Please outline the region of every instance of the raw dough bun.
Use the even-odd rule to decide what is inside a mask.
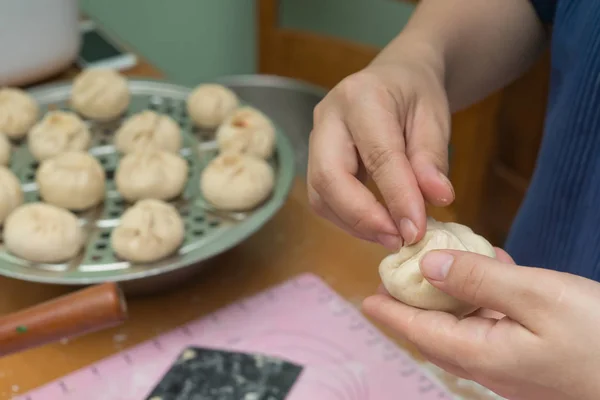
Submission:
[[[28,203],[21,206],[8,216],[5,223],[4,234],[4,240],[7,250],[18,257],[34,262],[43,263],[57,263],[69,260],[78,254],[84,242],[83,233],[76,216],[67,210],[46,203]]]
[[[74,78],[72,89],[70,102],[72,107],[78,112],[88,118],[100,121],[107,121],[115,119],[125,112],[129,105],[131,97],[128,85],[127,79],[115,70],[100,68],[93,68],[84,70]]]
[[[117,169],[115,178],[117,189],[125,199],[131,202],[144,199],[169,200],[181,195],[187,181],[188,165],[185,159],[178,155],[166,151],[153,149],[143,152],[131,153],[123,157]]]
[[[223,210],[240,211],[253,209],[265,200],[272,192],[274,185],[274,170],[264,159],[233,152],[221,154],[210,162],[203,171],[201,178],[201,189],[205,199],[219,209]]]
[[[86,124],[75,113],[64,111],[53,111],[47,113],[42,120],[33,127],[28,136],[28,144],[29,150],[36,160],[41,161],[50,158],[67,151],[87,150],[91,142],[91,134]]]
[[[420,262],[424,255],[431,250],[449,249],[467,251],[481,254],[491,257],[495,257],[495,251],[493,247],[486,239],[476,234],[468,227],[455,223],[445,223],[429,218],[427,224],[427,231],[423,239],[414,245],[402,247],[398,253],[387,256],[380,264],[379,270],[382,281],[388,292],[395,298],[408,305],[422,309],[444,311],[459,315],[464,315],[476,310],[476,307],[450,296],[434,287],[425,279],[420,270]]]
[[[153,111],[147,110],[132,116],[124,122],[122,126],[116,131],[115,144],[117,149],[122,153],[127,153],[154,148],[176,153],[181,149],[182,141],[179,124],[170,117],[166,115],[159,114]]]
[[[152,199],[148,199],[140,201],[123,213],[118,227],[113,230],[111,237],[111,244],[114,251],[121,258],[136,263],[144,263],[156,261],[166,257],[175,252],[182,244],[185,232],[184,224],[177,210],[171,205],[161,201]]]
[[[23,138],[39,118],[39,108],[36,100],[26,92],[20,89],[12,88],[0,88],[0,131],[13,139]]]
[[[221,151],[236,151],[245,153],[266,159],[272,155],[275,145],[276,137],[274,125],[267,116],[257,109],[250,107],[243,107],[230,114],[216,132],[216,140]]]
[[[73,152],[64,153],[42,162],[36,173],[36,181],[40,194],[44,201],[53,205],[76,211],[88,209],[102,202],[105,194],[105,173],[103,168],[96,158],[85,152]]]
[[[5,166],[9,165],[11,157],[12,146],[9,140],[6,135],[0,133],[0,165]]]
[[[15,176],[11,170],[3,166],[0,166],[0,226],[4,222],[7,216],[16,208],[22,204],[24,200],[24,196],[19,179]]]
[[[224,86],[216,84],[204,84],[198,86],[190,95],[187,100],[187,107],[188,113],[195,124],[200,127],[210,129],[215,128],[221,124],[225,118],[239,106],[239,101],[235,93],[231,90]]]

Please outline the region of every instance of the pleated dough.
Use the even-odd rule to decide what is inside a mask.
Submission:
[[[144,199],[170,200],[180,195],[185,187],[189,167],[185,159],[176,154],[161,150],[150,150],[142,152],[131,153],[123,157],[117,169],[115,179],[117,189],[124,198],[131,202]]]
[[[91,134],[87,125],[75,113],[64,111],[51,111],[45,115],[43,119],[32,128],[28,137],[28,144],[29,150],[36,160],[41,161],[51,158],[61,153],[68,151],[83,151],[89,148],[91,141]]]
[[[187,110],[194,124],[200,127],[210,129],[215,128],[221,124],[227,115],[234,111],[239,105],[239,100],[236,94],[231,90],[224,86],[216,84],[202,84],[195,88],[187,99]]]
[[[39,107],[35,99],[26,92],[20,89],[14,88],[0,88],[0,132],[6,134],[9,138],[16,139],[24,137],[39,118]]]
[[[131,100],[131,96],[128,85],[127,79],[114,69],[92,68],[83,71],[74,78],[70,100],[72,108],[87,118],[100,121],[107,121],[115,119],[123,114],[127,109]]]
[[[123,124],[116,132],[115,141],[116,148],[122,153],[128,153],[150,149],[150,148],[164,150],[174,153],[178,153],[181,148],[182,140],[179,126],[177,122],[167,115],[159,114],[153,111],[147,110],[132,116],[127,120]]]
[[[11,158],[12,146],[7,136],[1,133],[0,134],[0,165],[3,166],[8,166],[10,163]]]
[[[145,263],[160,260],[174,253],[182,244],[185,233],[184,224],[176,209],[171,205],[161,201],[152,199],[146,199],[138,202],[123,214],[118,227],[113,230],[111,237],[111,244],[114,251],[121,258],[136,263]]]
[[[57,263],[69,260],[76,256],[80,251],[84,242],[83,233],[76,216],[67,210],[46,203],[28,203],[19,207],[11,213],[5,221],[4,234],[4,242],[8,251],[16,256],[32,262],[43,263]]]
[[[104,200],[105,192],[105,171],[96,158],[86,152],[69,151],[42,162],[36,173],[36,180],[41,197],[45,202],[68,209],[78,211],[87,209],[97,205]]]
[[[235,152],[221,154],[211,161],[202,172],[200,185],[204,198],[217,208],[223,210],[240,211],[253,209],[267,199],[274,187],[274,172],[271,166],[264,160],[260,158]]]
[[[3,166],[0,166],[0,224],[1,226],[9,214],[16,208],[22,204],[24,200],[24,196],[20,182],[11,170]]]
[[[492,245],[484,238],[476,234],[468,227],[455,223],[445,223],[429,218],[427,224],[427,231],[423,239],[414,245],[402,247],[398,253],[390,255],[383,260],[379,267],[380,276],[385,287],[392,296],[405,304],[422,309],[444,311],[459,315],[464,315],[477,310],[475,306],[468,304],[441,291],[429,283],[422,274],[420,268],[421,259],[428,251],[447,249],[469,251],[495,258],[495,251]]]
[[[238,109],[228,116],[216,132],[216,140],[221,151],[236,151],[249,154],[266,159],[270,157],[274,151],[276,138],[275,127],[269,118],[259,110],[251,107],[243,107]]]

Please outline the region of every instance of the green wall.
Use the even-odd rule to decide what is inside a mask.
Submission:
[[[80,0],[82,10],[98,22],[110,33],[133,48],[166,73],[173,82],[190,85],[222,75],[250,73],[255,72],[256,55],[255,28],[256,13],[253,0]],[[393,0],[282,0],[281,21],[283,25],[299,29],[307,29],[377,46],[383,46],[403,27],[412,10],[413,6]]]

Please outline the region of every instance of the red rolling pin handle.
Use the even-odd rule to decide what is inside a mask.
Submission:
[[[123,294],[115,283],[107,283],[80,290],[37,305],[5,316],[0,317],[0,356],[4,356],[9,354],[61,340],[63,338],[70,338],[115,326],[126,320],[127,316],[127,309]]]

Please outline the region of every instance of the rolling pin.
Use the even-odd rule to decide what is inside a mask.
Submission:
[[[115,326],[126,320],[127,316],[127,309],[123,294],[115,283],[105,283],[76,291],[46,302],[0,317],[0,357],[60,340],[64,338],[70,338]]]

